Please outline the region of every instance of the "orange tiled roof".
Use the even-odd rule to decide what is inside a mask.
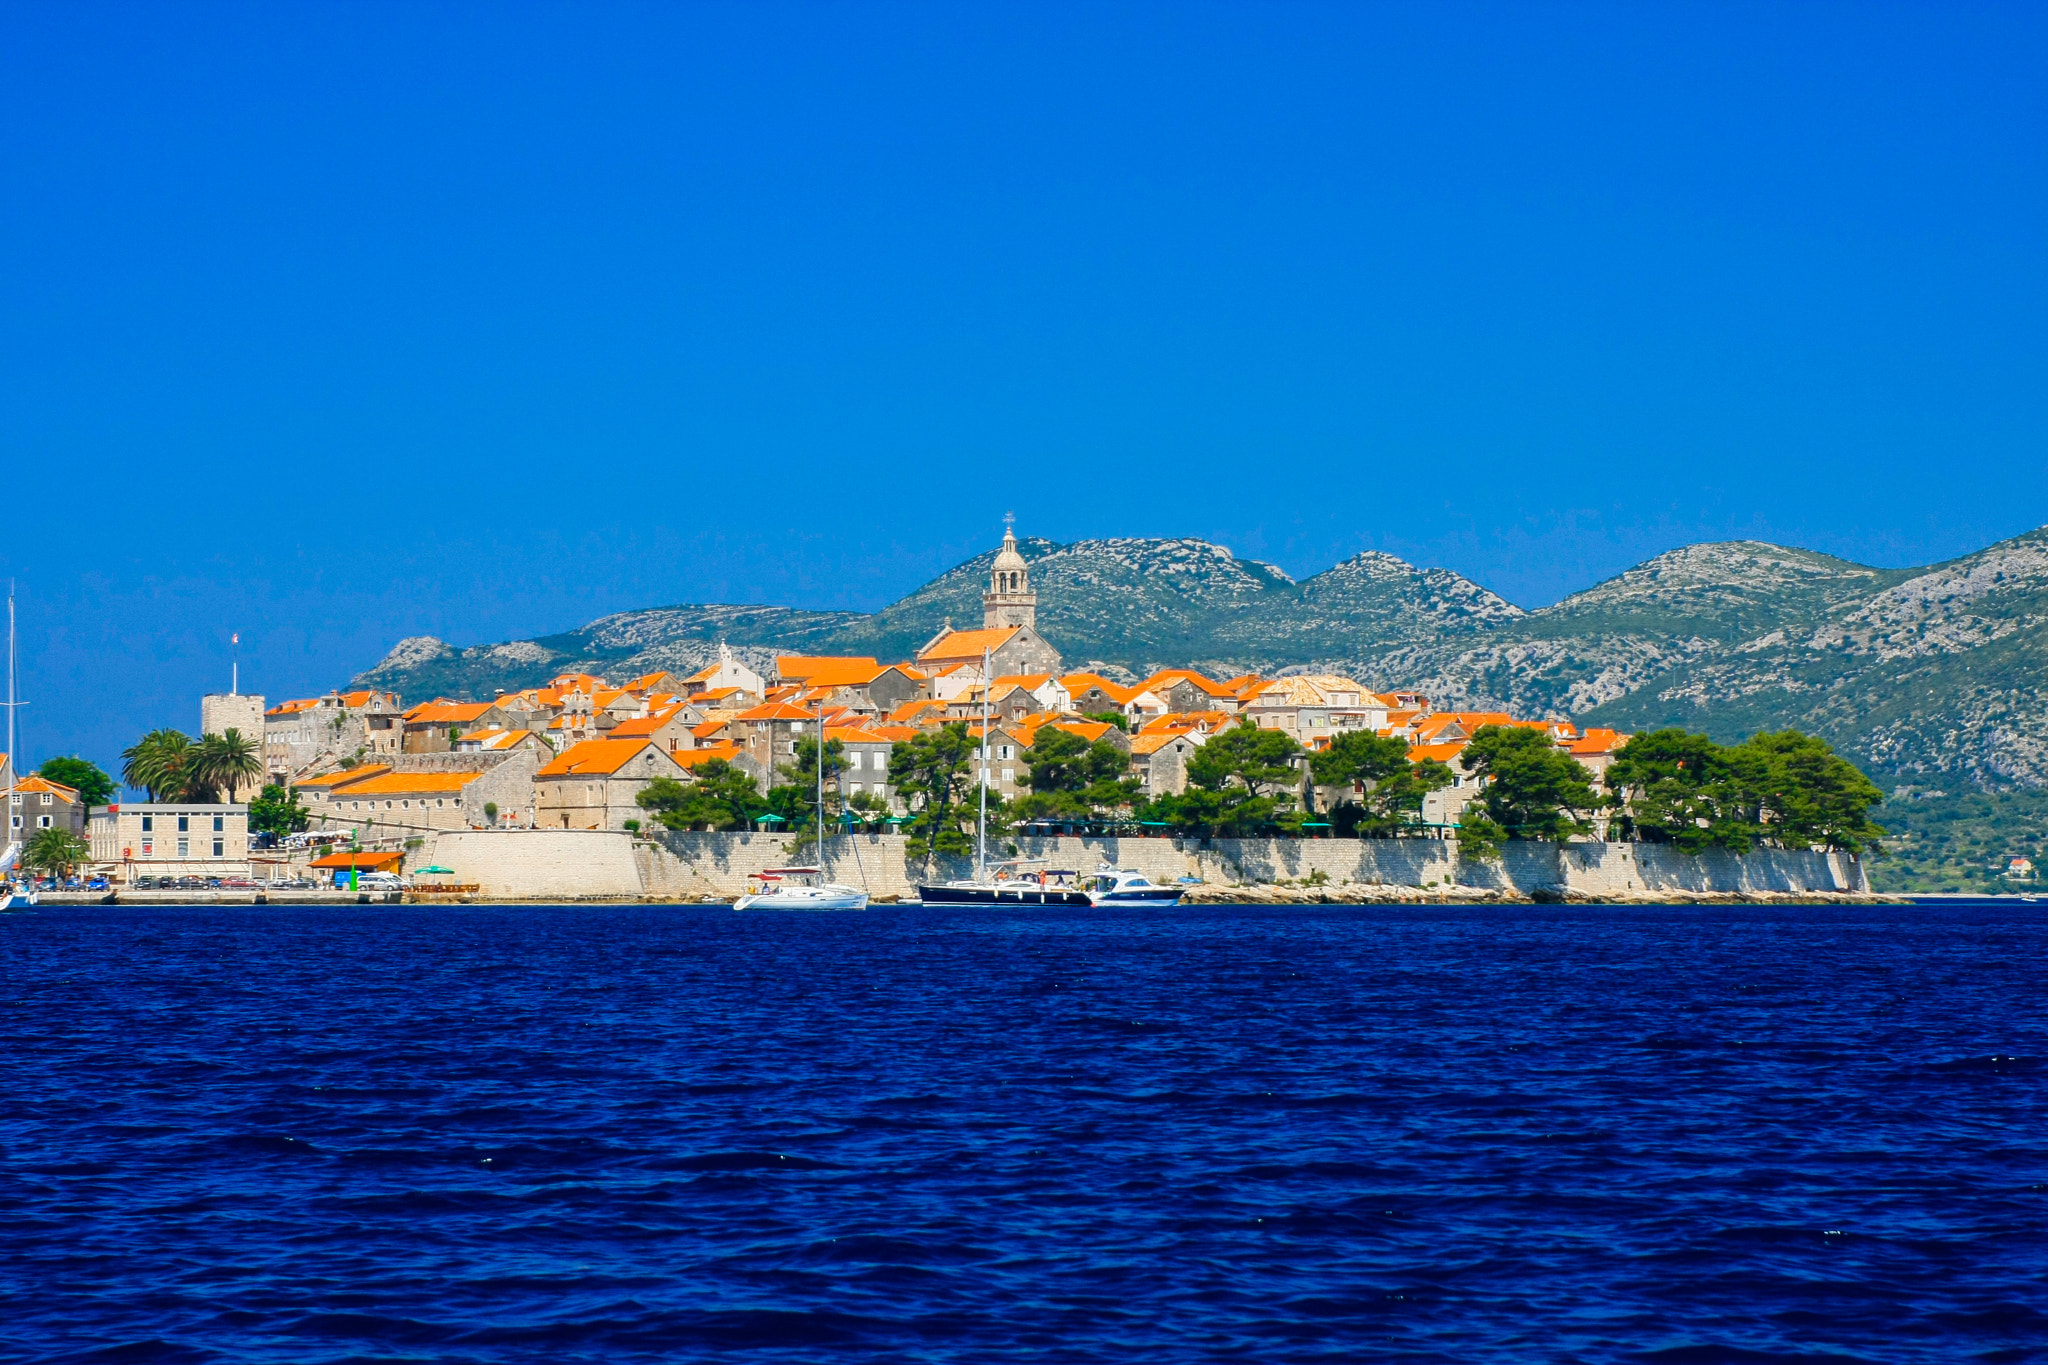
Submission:
[[[695,749],[678,751],[669,755],[677,764],[687,770],[713,760],[732,762],[742,754],[739,745],[727,743],[700,747]]]
[[[727,722],[723,720],[710,720],[691,727],[691,733],[700,740],[708,739],[724,728]]]
[[[582,742],[572,746],[538,771],[537,776],[601,775],[614,773],[643,751],[653,747],[647,739],[596,739]]]
[[[413,772],[391,771],[349,784],[337,794],[352,799],[364,796],[375,797],[459,793],[462,789],[483,775],[477,772]]]
[[[1048,719],[1036,725],[1019,725],[1019,741],[1028,747],[1034,744],[1037,736],[1046,728],[1057,729],[1079,737],[1091,743],[1102,738],[1117,728],[1104,722],[1089,722]]]
[[[286,716],[316,708],[320,703],[320,698],[303,698],[284,701],[264,712],[266,716]]]
[[[814,686],[864,685],[885,670],[876,659],[869,657],[791,655],[776,657],[777,677],[791,679]]]
[[[669,708],[643,717],[631,718],[620,722],[607,733],[611,738],[620,739],[651,736],[678,718],[680,708]]]
[[[1564,744],[1565,749],[1576,756],[1593,756],[1614,752],[1628,742],[1633,736],[1617,732],[1610,728],[1593,727],[1587,729],[1582,736]]]
[[[927,699],[905,703],[890,713],[889,720],[893,722],[914,722],[923,717],[926,713],[935,711],[942,712],[948,703]]]
[[[624,684],[621,690],[636,693],[645,693],[672,681],[670,674],[664,670],[643,675]]]
[[[15,792],[23,794],[49,793],[70,804],[77,804],[79,794],[78,789],[33,774],[19,780],[14,787]]]
[[[390,771],[390,766],[385,764],[368,764],[300,781],[294,784],[299,790],[312,789],[332,791],[347,785]]]
[[[1411,762],[1419,762],[1426,759],[1433,759],[1448,763],[1468,746],[1463,740],[1444,743],[1410,745],[1407,756]]]
[[[395,871],[400,865],[404,856],[402,852],[371,852],[365,851],[329,854],[312,860],[308,865],[315,868],[373,870],[386,870]]]
[[[403,713],[403,719],[410,724],[463,724],[475,721],[491,708],[494,703],[461,703],[442,698],[414,706]]]
[[[953,630],[946,632],[919,653],[916,660],[920,663],[959,660],[963,661],[979,659],[985,651],[993,651],[1001,647],[1017,634],[1019,627],[998,628],[961,631]]]
[[[1185,669],[1171,669],[1158,671],[1141,685],[1147,689],[1172,686],[1181,681],[1189,682],[1207,695],[1219,697],[1235,697],[1235,692],[1225,684],[1220,684],[1193,670]]]
[[[1154,732],[1149,734],[1140,734],[1132,739],[1131,750],[1133,757],[1140,757],[1154,753],[1179,739],[1186,738],[1185,733]]]
[[[794,706],[782,701],[770,701],[740,713],[733,719],[748,722],[783,720],[815,720],[815,712]]]
[[[1081,672],[1062,676],[1060,680],[1062,686],[1066,688],[1070,695],[1079,695],[1094,686],[1122,706],[1144,689],[1125,687],[1094,673]]]
[[[1152,719],[1140,728],[1139,734],[1201,731],[1212,733],[1235,726],[1240,718],[1229,713],[1217,711],[1172,713]]]
[[[511,748],[529,737],[530,732],[523,730],[510,730],[494,728],[488,728],[465,733],[459,741],[466,745],[474,745],[485,752]]]

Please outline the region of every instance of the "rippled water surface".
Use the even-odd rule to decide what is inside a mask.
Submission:
[[[1167,913],[872,911],[863,915],[747,916],[698,907],[64,909],[0,919],[0,1359],[217,1361],[1052,1360],[1954,1361],[2048,1359],[2048,1102],[2044,1102],[2044,921],[2036,910],[1208,908]]]

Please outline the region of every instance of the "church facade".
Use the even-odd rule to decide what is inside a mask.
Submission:
[[[969,663],[979,670],[986,653],[991,677],[1062,673],[1063,665],[1059,652],[1036,631],[1037,596],[1031,587],[1029,566],[1017,549],[1013,529],[1006,529],[1003,545],[992,566],[988,590],[983,595],[984,618],[980,630],[956,630],[949,624],[917,653],[917,667],[931,674]]]

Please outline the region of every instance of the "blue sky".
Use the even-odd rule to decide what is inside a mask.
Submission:
[[[1533,607],[1685,542],[1750,535],[1888,565],[1937,561],[2048,521],[2048,12],[2037,6],[1732,5],[588,6],[97,6],[72,2],[0,9],[0,436],[10,502],[3,570],[21,585],[25,756],[77,750],[105,761],[150,725],[197,726],[197,694],[226,682],[230,631],[242,631],[245,680],[275,698],[338,684],[414,632],[470,643],[558,630],[620,608],[711,599],[872,608],[991,542],[1007,509],[1034,535],[1205,535],[1303,576],[1366,547],[1453,568]]]

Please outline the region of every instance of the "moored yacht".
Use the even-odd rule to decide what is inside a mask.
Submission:
[[[1140,873],[1126,869],[1111,868],[1105,864],[1087,881],[1088,902],[1096,906],[1116,906],[1130,908],[1174,908],[1186,892],[1186,887],[1157,885]]]
[[[868,893],[857,888],[825,881],[822,869],[814,867],[790,867],[764,870],[751,876],[748,893],[737,899],[734,906],[735,911],[758,910],[864,910],[868,902]]]
[[[1044,869],[1033,871],[1027,870],[1043,860],[1017,860],[993,863],[982,878],[922,885],[917,889],[924,904],[995,905],[1090,905],[1089,895],[1074,884],[1075,872]]]

